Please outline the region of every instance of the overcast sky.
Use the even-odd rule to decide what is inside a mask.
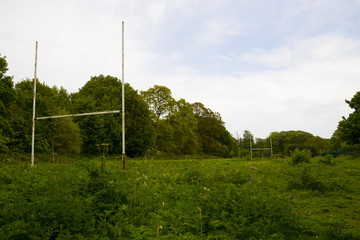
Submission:
[[[201,102],[207,107],[220,114],[229,132],[235,136],[237,131],[241,136],[244,130],[250,130],[256,137],[265,138],[273,131],[302,130],[326,138],[330,138],[342,117],[347,116],[352,111],[344,101],[351,98],[360,88],[360,0],[167,0],[133,0],[129,1],[121,0],[1,0],[0,54],[7,57],[9,68],[8,75],[14,76],[15,83],[34,76],[35,42],[39,41],[38,60],[38,79],[50,86],[64,87],[69,92],[76,92],[93,76],[103,74],[121,78],[121,22],[125,21],[125,81],[137,90],[145,90],[155,85],[164,85],[171,89],[175,99],[185,98],[188,102]]]

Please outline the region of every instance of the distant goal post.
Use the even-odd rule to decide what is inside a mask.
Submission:
[[[250,145],[250,149],[251,159],[253,156],[253,151],[259,151],[266,150],[270,150],[271,154],[272,157],[273,153],[273,148],[271,135],[271,133],[269,137],[270,141],[270,147],[260,148],[253,148],[252,146],[252,142],[253,138],[251,136]]]

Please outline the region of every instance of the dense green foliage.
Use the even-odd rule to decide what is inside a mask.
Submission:
[[[151,111],[153,115],[154,121],[156,123],[162,118],[166,117],[167,114],[170,113],[173,108],[175,104],[175,100],[172,96],[171,90],[165,86],[161,86],[155,85],[154,87],[150,88],[146,91],[141,91],[141,94],[143,98],[148,104]]]
[[[281,132],[277,132],[271,133],[272,143],[273,143],[274,153],[279,153],[284,155],[288,155],[297,148],[301,150],[306,149],[310,150],[313,156],[321,154],[325,149],[326,144],[326,140],[319,137],[303,131],[283,131]]]
[[[340,138],[350,145],[353,144],[360,144],[360,92],[357,92],[349,102],[349,100],[345,100],[349,107],[353,109],[355,111],[349,115],[348,118],[343,117],[343,120],[339,122],[338,129],[338,133],[340,136]]]
[[[76,93],[72,94],[72,106],[73,112],[80,113],[96,112],[101,111],[120,110],[122,105],[121,100],[122,93],[121,82],[115,77],[99,75],[101,76],[93,77]],[[127,141],[125,142],[128,155],[132,157],[141,156],[147,151],[152,142],[153,129],[151,124],[150,113],[147,105],[133,88],[128,84],[125,85],[125,99],[126,107],[125,109],[126,123],[125,133],[127,134]],[[99,147],[102,144],[108,144],[108,152],[111,154],[121,154],[122,119],[120,114],[109,114],[107,115],[87,116],[75,119],[79,126],[83,142],[82,149],[84,153],[95,154],[99,153]]]
[[[192,104],[193,111],[197,120],[197,138],[200,144],[203,153],[211,155],[226,157],[238,156],[238,147],[236,141],[226,129],[219,113],[214,113],[211,109],[207,108],[201,103],[197,102],[197,103]]]
[[[290,158],[281,159],[244,161],[245,160],[192,160],[128,161],[128,171],[123,171],[118,160],[85,159],[75,163],[38,163],[35,168],[17,161],[2,162],[0,166],[0,239],[358,239],[360,235],[359,227],[360,221],[358,205],[360,198],[360,163],[359,159],[336,159],[333,164],[326,164],[322,156],[307,163],[292,165]]]
[[[222,121],[219,113],[215,113],[199,102],[190,104],[183,99],[177,101],[172,97],[171,90],[164,86],[155,86],[145,91],[141,92],[142,97],[149,105],[153,118],[153,124],[155,131],[155,145],[154,150],[161,153],[162,152],[169,154],[182,155],[203,154],[224,157],[230,157],[237,156],[238,149],[236,141],[226,129]]]
[[[70,119],[51,119],[47,120],[40,120],[36,122],[35,151],[49,153],[51,152],[76,154],[80,153],[80,145],[81,143],[78,126]],[[29,152],[31,149],[31,137],[32,115],[33,89],[33,81],[28,79],[21,82],[15,85],[16,98],[11,108],[12,116],[13,129],[16,129],[14,138],[12,140],[11,148],[17,152]],[[68,113],[68,109],[71,102],[68,94],[64,88],[58,89],[55,87],[51,88],[37,81],[37,90],[36,117],[45,116],[59,115]]]
[[[255,139],[253,135],[249,130],[245,130],[242,137],[237,136],[237,143],[241,150],[239,155],[242,157],[250,155],[250,146],[258,151],[253,151],[253,156],[258,157],[271,157],[271,146],[274,154],[278,156],[291,156],[292,152],[296,149],[302,150],[306,149],[310,151],[312,156],[316,156],[321,154],[327,151],[331,151],[327,147],[330,141],[303,131],[290,131],[272,132],[269,137],[265,139],[257,138]]]
[[[292,160],[292,164],[294,165],[302,163],[309,163],[310,161],[311,155],[310,151],[305,149],[301,151],[299,149],[295,149],[294,153],[293,151],[292,154],[291,158]]]
[[[9,107],[14,98],[14,93],[12,77],[6,75],[7,69],[8,71],[7,65],[6,58],[0,56],[0,152],[8,151],[8,144],[10,141],[11,136],[12,138],[13,133],[12,129],[10,125],[10,116]]]

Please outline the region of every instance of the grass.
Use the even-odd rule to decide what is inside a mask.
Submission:
[[[14,161],[2,161],[0,171],[0,239],[360,239],[360,212],[359,208],[360,196],[360,158],[344,157],[333,159],[314,158],[308,163],[291,164],[292,159],[254,159],[250,161],[240,159],[134,160],[128,159],[126,172],[122,171],[122,165],[119,160],[103,159],[86,159],[76,162],[56,163],[46,162],[38,163],[35,168],[31,169],[28,162]]]

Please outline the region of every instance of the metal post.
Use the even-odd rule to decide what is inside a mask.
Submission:
[[[36,120],[49,119],[61,118],[72,117],[83,116],[98,115],[107,114],[120,113],[120,110],[111,110],[113,111],[108,111],[94,112],[86,113],[72,114],[62,115],[52,116],[36,117]]]
[[[123,170],[125,170],[125,110],[124,85],[124,21],[122,21],[122,154]]]
[[[35,62],[34,80],[33,104],[33,108],[32,125],[32,142],[31,159],[31,167],[35,166],[34,165],[34,148],[35,130],[35,115],[36,97],[36,88],[37,70],[37,55],[38,47],[38,43],[36,40]]]

